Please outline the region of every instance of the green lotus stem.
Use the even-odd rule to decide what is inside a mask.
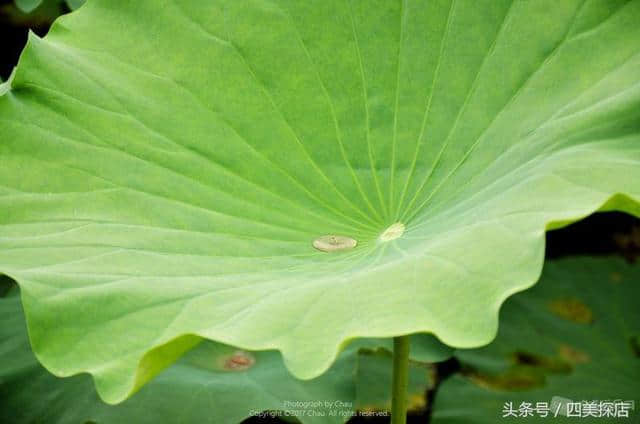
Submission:
[[[409,353],[410,347],[409,336],[394,337],[393,364],[392,389],[392,399],[391,424],[406,424],[407,420],[407,409],[408,403],[407,399],[408,385]]]

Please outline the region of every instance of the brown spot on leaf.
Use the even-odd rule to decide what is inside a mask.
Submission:
[[[513,356],[514,363],[519,366],[527,366],[537,368],[542,372],[553,373],[568,373],[571,371],[571,367],[568,363],[561,359],[542,355],[538,355],[526,352],[518,351]]]
[[[579,364],[586,363],[590,361],[590,356],[586,353],[578,350],[568,345],[559,345],[558,351],[558,355],[569,364]]]
[[[559,299],[551,301],[548,306],[550,311],[557,316],[570,321],[583,324],[588,324],[593,322],[593,314],[591,309],[584,303],[580,300],[575,298],[567,298],[565,299]]]
[[[488,374],[480,372],[471,368],[463,368],[462,373],[468,377],[473,383],[479,386],[495,390],[509,391],[528,390],[545,385],[546,374],[569,374],[572,370],[572,363],[578,362],[582,358],[581,353],[567,348],[564,353],[568,356],[575,355],[578,360],[572,357],[575,362],[570,361],[562,355],[555,356],[548,356],[530,353],[531,352],[518,351],[510,355],[509,359],[511,364],[504,372],[493,374]]]
[[[612,272],[610,275],[610,282],[614,284],[618,284],[618,283],[622,282],[623,278],[622,274],[618,272]]]
[[[509,369],[503,373],[493,375],[476,372],[466,373],[467,377],[475,384],[482,387],[494,390],[508,391],[529,390],[533,388],[544,386],[545,379],[544,374],[533,369],[524,367],[515,367]]]
[[[231,356],[227,357],[224,361],[224,369],[228,371],[244,371],[252,367],[255,363],[255,358],[250,353],[243,351],[235,351]]]

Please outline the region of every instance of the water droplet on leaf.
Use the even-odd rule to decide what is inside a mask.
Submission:
[[[313,247],[319,250],[326,252],[330,252],[351,249],[357,245],[357,241],[354,239],[346,236],[336,235],[326,235],[318,238],[313,241]]]

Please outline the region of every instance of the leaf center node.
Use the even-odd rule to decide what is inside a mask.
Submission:
[[[406,228],[404,224],[400,222],[396,222],[387,228],[379,237],[380,241],[387,242],[396,239],[400,237],[404,234]]]

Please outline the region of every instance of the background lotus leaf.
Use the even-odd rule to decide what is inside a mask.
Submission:
[[[2,298],[8,285],[0,283],[0,421],[21,424],[44,422],[51,424],[74,424],[90,422],[97,424],[180,422],[235,424],[252,415],[263,414],[284,417],[296,417],[300,423],[345,423],[357,410],[364,409],[383,412],[390,407],[391,352],[384,349],[387,340],[363,340],[349,346],[326,373],[313,380],[301,381],[290,375],[277,352],[241,352],[231,347],[204,340],[127,401],[115,406],[103,403],[98,396],[89,377],[84,375],[63,379],[53,376],[38,363],[31,350],[17,290],[13,289],[6,298]],[[410,410],[424,409],[426,390],[434,385],[426,364],[415,363],[410,370],[411,384],[409,391],[412,401]],[[417,353],[438,345],[429,337],[414,337],[412,345]]]
[[[83,5],[86,0],[15,0],[15,4],[21,11],[25,13],[29,13],[33,11],[37,8],[44,2],[53,3],[58,4],[64,2],[72,10],[76,9]]]
[[[640,386],[640,349],[637,341],[640,334],[640,310],[637,305],[640,294],[640,266],[627,264],[618,259],[589,259],[585,258],[546,263],[542,278],[534,288],[510,298],[501,311],[499,334],[493,343],[481,349],[457,351],[456,355],[462,364],[463,373],[444,382],[439,389],[434,407],[433,424],[466,423],[474,424],[526,420],[543,423],[549,420],[560,423],[583,422],[587,423],[637,421]],[[627,410],[630,418],[595,417],[599,402],[635,402],[634,410]],[[527,409],[523,402],[534,408],[539,401],[551,408],[548,417],[543,419],[535,410],[527,419],[518,415]],[[583,416],[582,406],[569,408],[568,403],[592,402],[596,400],[596,410],[586,407]],[[506,402],[511,403],[517,417],[501,418]]]

